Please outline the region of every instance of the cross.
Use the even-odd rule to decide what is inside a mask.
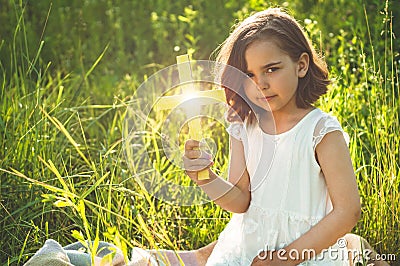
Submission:
[[[169,96],[160,97],[155,107],[158,110],[162,110],[173,109],[188,100],[196,98],[196,105],[192,105],[187,108],[184,108],[186,113],[189,117],[195,117],[196,115],[200,115],[201,105],[209,105],[210,103],[209,98],[213,99],[219,102],[225,102],[225,94],[223,89],[210,90],[204,91],[196,91],[192,84],[191,84],[188,82],[193,81],[190,62],[188,54],[177,56],[177,63],[180,81],[182,83],[188,83],[184,87],[184,91],[182,94]],[[188,123],[189,131],[189,138],[200,141],[202,137],[201,134],[201,117],[191,119]],[[209,179],[209,174],[207,170],[198,171],[198,179],[201,180]]]

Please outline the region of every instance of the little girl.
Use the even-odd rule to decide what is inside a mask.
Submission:
[[[238,89],[225,88],[228,103],[231,109],[227,119],[232,123],[228,130],[230,137],[230,161],[228,181],[216,175],[210,168],[212,164],[211,156],[199,150],[199,141],[190,140],[186,141],[184,161],[187,174],[221,207],[234,213],[231,220],[219,237],[206,265],[311,265],[348,265],[349,261],[342,257],[345,241],[341,238],[354,227],[360,216],[360,200],[345,133],[336,118],[314,107],[313,103],[326,92],[329,83],[326,65],[317,55],[310,41],[294,18],[276,8],[271,8],[248,17],[236,28],[222,45],[217,60],[221,64],[235,67],[248,75],[247,81],[236,78]],[[197,174],[200,169],[209,169],[210,180],[198,180]],[[223,79],[235,78],[227,73],[222,75]]]

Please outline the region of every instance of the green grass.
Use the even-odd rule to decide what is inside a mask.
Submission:
[[[215,240],[231,216],[212,203],[192,206],[176,206],[157,199],[146,188],[142,181],[154,179],[156,170],[168,173],[168,178],[187,184],[191,183],[180,170],[160,159],[154,166],[151,160],[146,161],[149,171],[145,172],[136,166],[131,167],[124,154],[124,120],[128,105],[132,104],[130,97],[146,77],[165,66],[174,63],[175,56],[193,48],[194,58],[207,59],[212,50],[224,39],[235,18],[241,18],[250,11],[264,8],[262,1],[227,1],[225,5],[214,5],[209,1],[198,1],[189,6],[182,2],[147,1],[146,8],[125,1],[94,3],[87,1],[72,1],[67,5],[60,1],[51,5],[46,0],[39,3],[14,0],[6,2],[0,11],[0,25],[10,25],[0,30],[0,195],[0,265],[18,265],[27,260],[50,237],[64,244],[83,239],[112,241],[123,249],[126,256],[133,246],[152,248],[187,249],[197,248]],[[397,254],[400,249],[399,208],[400,197],[399,148],[399,42],[392,35],[398,22],[398,17],[390,18],[396,11],[394,1],[387,1],[387,7],[378,1],[367,1],[364,13],[362,1],[341,1],[331,0],[324,4],[307,6],[307,1],[293,1],[289,6],[301,19],[310,18],[306,28],[316,43],[324,50],[331,72],[336,79],[330,91],[318,104],[324,110],[336,114],[351,137],[350,148],[362,200],[362,217],[354,231],[368,239],[380,252]],[[220,150],[215,168],[222,172],[226,169],[227,134],[218,130],[216,141]],[[354,15],[342,24],[328,17],[330,8],[353,11]],[[156,133],[150,137],[143,148],[151,148],[161,140]],[[151,158],[162,158],[163,154],[156,149]],[[132,160],[138,163],[141,154],[132,154]],[[306,13],[302,6],[307,7],[310,13]],[[172,50],[179,45],[180,51]]]

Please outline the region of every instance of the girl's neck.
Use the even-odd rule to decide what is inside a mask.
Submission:
[[[259,123],[261,128],[265,133],[274,135],[284,133],[292,128],[303,118],[311,111],[316,108],[312,107],[308,107],[304,109],[298,109],[298,112],[286,113],[273,113],[266,111],[260,114],[260,119]]]

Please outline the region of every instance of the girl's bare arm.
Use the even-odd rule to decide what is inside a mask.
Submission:
[[[236,213],[242,213],[246,211],[250,203],[249,176],[246,169],[243,144],[238,139],[230,138],[230,160],[228,181],[218,176],[209,168],[211,162],[207,160],[207,155],[205,155],[196,150],[199,146],[199,142],[192,140],[187,141],[185,147],[185,168],[189,177],[197,183],[213,201],[224,209]],[[204,168],[208,169],[210,177],[208,180],[197,180],[197,171]]]

